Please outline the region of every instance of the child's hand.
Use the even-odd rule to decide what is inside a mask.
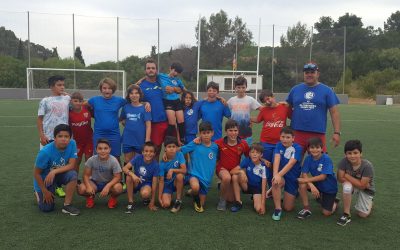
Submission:
[[[145,111],[147,112],[151,112],[151,106],[149,102],[145,102],[144,105],[145,103]]]
[[[217,98],[225,107],[227,104],[226,98],[225,100],[223,97],[217,96]]]
[[[163,208],[164,206],[163,207],[163,202],[161,197],[159,197],[159,200],[158,198],[160,206]]]
[[[192,141],[196,144],[201,144],[201,140],[200,137],[197,137]]]
[[[44,181],[44,184],[47,186],[51,185],[53,183],[55,176],[55,174],[53,170],[51,170],[46,177]]]
[[[87,186],[86,192],[90,195],[95,195],[95,191],[90,184],[88,188]]]
[[[263,206],[264,205],[260,206],[259,210],[257,211],[259,215],[264,215],[265,213],[265,205]]]
[[[44,146],[49,143],[49,139],[43,134],[41,134],[40,137],[40,142],[42,146]]]
[[[311,186],[311,192],[314,197],[315,198],[319,198],[320,197],[320,193],[318,189],[314,186]]]
[[[157,211],[158,207],[156,206],[155,206],[154,202],[150,202],[150,204],[148,206],[149,210],[153,211]]]
[[[299,178],[297,179],[299,184],[303,184],[307,182],[306,181],[305,178]]]
[[[241,173],[239,173],[243,181],[243,182],[247,183],[248,181],[247,175],[242,171],[239,172]]]
[[[110,188],[109,188],[107,184],[103,189],[99,195],[101,196],[99,197],[104,197],[108,195],[109,193]]]
[[[274,185],[280,185],[282,181],[282,177],[278,174],[277,175],[273,177],[272,181]]]
[[[261,159],[268,168],[271,168],[272,166],[271,162],[263,158],[261,158]]]
[[[174,87],[168,86],[166,86],[165,90],[168,94],[176,92],[174,90]]]
[[[50,204],[53,203],[54,199],[54,194],[46,189],[43,189],[43,199],[46,204]]]
[[[147,77],[143,77],[140,79],[134,84],[139,85],[146,79],[146,78]]]
[[[170,169],[167,173],[166,178],[168,179],[172,179],[174,171],[173,173],[173,169]]]
[[[163,153],[162,157],[162,161],[167,162],[168,160],[168,158],[165,153],[164,155]]]

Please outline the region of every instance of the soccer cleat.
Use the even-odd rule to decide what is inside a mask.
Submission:
[[[135,204],[133,202],[129,202],[126,208],[125,213],[128,214],[132,214],[135,208]]]
[[[110,196],[109,200],[108,201],[108,208],[112,209],[116,207],[118,202],[116,197]]]
[[[204,209],[201,204],[200,200],[199,195],[197,195],[193,197],[194,208],[196,212],[200,213],[204,212]]]
[[[86,207],[89,208],[93,208],[95,204],[94,200],[94,196],[87,196],[86,199]]]
[[[232,211],[230,212],[237,212],[241,210],[243,205],[242,204],[241,202],[237,201],[236,200],[233,206],[232,206],[230,210]]]
[[[176,200],[173,206],[170,211],[173,213],[176,213],[180,211],[182,204],[183,203],[179,200]]]
[[[341,226],[345,226],[349,223],[351,222],[351,216],[346,214],[344,214],[338,219],[337,224]]]
[[[217,206],[217,210],[220,211],[226,211],[226,201],[224,199],[220,198],[218,203]]]
[[[65,193],[62,187],[58,187],[55,189],[55,193],[57,196],[62,198],[65,197]]]
[[[311,216],[312,214],[310,210],[306,209],[302,209],[302,210],[298,212],[297,217],[297,218],[302,219],[306,219],[306,218]]]
[[[76,208],[71,205],[64,205],[62,209],[62,212],[66,214],[71,214],[69,215],[76,216],[80,214],[80,213],[79,209]]]
[[[273,212],[272,219],[275,221],[279,221],[281,219],[282,211],[281,209],[275,209],[274,214]]]

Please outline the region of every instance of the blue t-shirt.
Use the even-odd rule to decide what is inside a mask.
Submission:
[[[153,176],[154,177],[160,176],[159,175],[159,165],[156,160],[153,159],[150,163],[146,163],[144,160],[143,155],[139,154],[133,158],[130,162],[132,165],[133,170],[134,174],[140,178],[143,184],[144,183],[152,183]]]
[[[77,151],[76,142],[72,139],[71,139],[65,150],[61,151],[57,149],[54,141],[44,146],[39,152],[36,158],[35,164],[35,168],[39,168],[42,169],[41,176],[42,180],[44,180],[52,168],[57,168],[62,167],[68,164],[71,158],[77,158]],[[34,188],[35,192],[42,192],[35,178],[33,178]]]
[[[120,108],[126,104],[126,100],[124,98],[117,96],[113,96],[109,99],[107,99],[102,96],[96,96],[89,99],[88,102],[94,111],[94,117],[95,121],[94,126],[94,134],[105,134],[109,133],[112,134],[119,133],[119,121],[118,117]]]
[[[200,108],[202,104],[205,101],[201,100],[194,103],[192,107],[184,107],[184,112],[185,130],[187,135],[189,134],[196,135],[198,131],[198,121],[200,118]]]
[[[161,161],[160,162],[159,176],[164,176],[164,181],[166,184],[171,183],[175,180],[176,174],[174,173],[171,179],[167,179],[166,177],[169,170],[172,169],[179,169],[181,164],[186,164],[186,161],[182,152],[177,152],[173,160],[167,162]]]
[[[227,119],[231,117],[231,113],[228,106],[223,105],[218,99],[214,102],[204,101],[200,107],[201,115],[202,120],[210,122],[214,131],[214,136],[213,134],[212,140],[214,141],[222,137],[222,123],[224,115]]]
[[[167,86],[174,87],[180,87],[183,91],[184,87],[184,86],[182,82],[179,78],[175,77],[171,77],[168,75],[164,73],[159,73],[157,76],[157,80],[158,80],[162,88],[163,96],[164,99],[169,100],[179,100],[180,96],[179,94],[175,92],[169,93],[166,92],[166,88]]]
[[[295,179],[299,178],[301,171],[302,149],[302,147],[296,143],[295,144],[294,142],[292,146],[286,148],[285,145],[284,147],[280,141],[276,146],[274,151],[274,155],[279,154],[280,158],[279,171],[283,169],[285,165],[289,162],[289,160],[293,158],[297,160],[294,166],[286,173],[284,177],[289,177],[287,178]]]
[[[246,175],[248,179],[248,185],[255,187],[260,187],[261,189],[262,183],[262,179],[266,179],[267,177],[266,168],[267,168],[264,163],[264,162],[261,161],[259,165],[256,166],[249,157],[244,158],[240,164],[241,168],[246,170]]]
[[[181,147],[181,151],[183,154],[190,153],[190,163],[188,169],[188,174],[197,177],[202,184],[207,187],[211,186],[213,175],[216,167],[216,163],[218,155],[218,146],[213,141],[209,147],[202,144],[198,144],[191,142],[186,145]]]
[[[163,122],[167,120],[167,118],[163,102],[163,95],[160,84],[157,82],[150,82],[146,80],[144,80],[140,85],[141,90],[142,88],[143,94],[143,101],[148,102],[150,103],[151,107],[151,112],[152,122],[156,123],[159,122]]]
[[[327,116],[327,111],[334,106],[339,104],[339,100],[338,98],[331,88],[322,83],[316,85],[310,88],[306,83],[301,83],[292,88],[286,100],[292,107],[293,111],[291,121],[291,127],[295,130],[306,131],[306,132],[326,133]]]
[[[128,102],[122,109],[121,113],[120,118],[125,120],[125,126],[122,137],[122,143],[126,145],[133,146],[142,147],[145,141],[146,129],[146,124],[145,126],[146,121],[151,121],[151,113],[145,111],[144,105],[136,106],[132,106],[132,104]]]
[[[312,156],[308,155],[305,159],[301,171],[303,173],[309,173],[313,176],[317,176],[322,174],[326,174],[326,179],[322,181],[312,183],[318,188],[319,191],[332,194],[338,192],[337,182],[333,168],[333,164],[330,158],[327,154],[323,153],[319,160],[314,160]]]

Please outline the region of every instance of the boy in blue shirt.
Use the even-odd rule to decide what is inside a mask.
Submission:
[[[232,175],[232,183],[236,202],[235,200],[234,206],[231,207],[231,211],[235,212],[239,211],[242,207],[242,202],[240,196],[240,188],[245,192],[253,195],[253,202],[254,208],[258,214],[263,215],[265,212],[265,203],[267,180],[267,167],[262,159],[264,148],[260,143],[253,143],[250,148],[249,157],[246,157],[240,164],[240,165],[230,171]]]
[[[223,104],[218,98],[219,89],[219,85],[214,82],[209,82],[207,85],[207,100],[203,102],[200,109],[201,113],[201,117],[202,121],[207,121],[211,123],[214,132],[213,133],[212,142],[222,137],[222,125],[223,117],[230,118],[231,116],[231,112],[228,107]]]
[[[176,191],[176,199],[174,204],[171,210],[172,213],[176,213],[180,210],[182,202],[182,197],[184,181],[184,176],[187,172],[186,167],[186,161],[182,152],[178,152],[178,142],[175,137],[167,136],[164,143],[165,153],[162,160],[160,161],[159,184],[159,200],[161,207],[166,208],[170,207],[172,198],[172,194]]]
[[[283,127],[280,133],[280,142],[276,146],[274,153],[273,169],[272,192],[275,208],[272,219],[276,221],[280,220],[282,214],[281,195],[282,188],[284,190],[283,207],[286,211],[290,211],[294,209],[295,200],[298,193],[298,183],[297,178],[299,178],[301,171],[302,150],[301,146],[294,142],[294,131],[289,127]]]
[[[134,199],[134,193],[139,192],[145,206],[148,206],[149,209],[153,211],[157,210],[157,207],[155,205],[155,198],[157,187],[157,180],[159,173],[159,165],[155,158],[156,150],[156,146],[151,142],[146,142],[143,146],[142,154],[138,154],[128,163],[123,167],[123,171],[126,176],[127,191],[128,199],[128,203],[125,213],[131,214],[135,208]]]
[[[302,173],[300,178],[298,178],[300,195],[303,205],[303,209],[298,213],[297,217],[300,219],[304,219],[312,215],[310,208],[307,189],[310,189],[313,195],[322,206],[322,213],[326,216],[330,216],[336,210],[337,204],[336,196],[338,188],[337,187],[337,181],[333,169],[333,163],[329,156],[323,152],[323,143],[321,139],[317,137],[309,139],[308,148],[309,155],[305,159],[301,171]],[[313,176],[309,178],[308,173]]]
[[[54,195],[55,187],[65,185],[66,187],[66,193],[62,210],[63,213],[74,215],[79,215],[80,211],[71,205],[74,192],[75,192],[77,183],[77,174],[75,170],[74,171],[77,157],[77,152],[75,140],[71,140],[71,130],[69,126],[65,124],[59,124],[54,129],[54,141],[44,146],[39,152],[36,159],[34,170],[34,185],[35,193],[38,203],[39,209],[44,212],[48,212],[53,211],[55,206],[54,199]]]
[[[187,180],[190,186],[194,202],[194,207],[195,211],[200,213],[205,211],[203,207],[206,199],[206,196],[211,185],[214,172],[216,167],[216,163],[218,155],[218,146],[211,140],[214,133],[211,123],[203,121],[199,126],[199,130],[201,143],[197,144],[193,141],[186,145],[180,148],[183,154],[190,153],[190,164],[188,170]]]

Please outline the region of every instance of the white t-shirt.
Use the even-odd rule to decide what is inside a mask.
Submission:
[[[243,138],[252,137],[252,130],[250,126],[251,111],[258,109],[261,105],[253,97],[245,95],[244,97],[240,98],[236,96],[230,98],[227,103],[231,111],[231,119],[237,121],[239,125],[239,136]]]
[[[54,140],[53,132],[55,127],[60,124],[68,124],[69,112],[69,104],[71,99],[70,96],[52,96],[43,98],[39,104],[38,116],[43,116],[43,127],[44,133],[49,140]]]

